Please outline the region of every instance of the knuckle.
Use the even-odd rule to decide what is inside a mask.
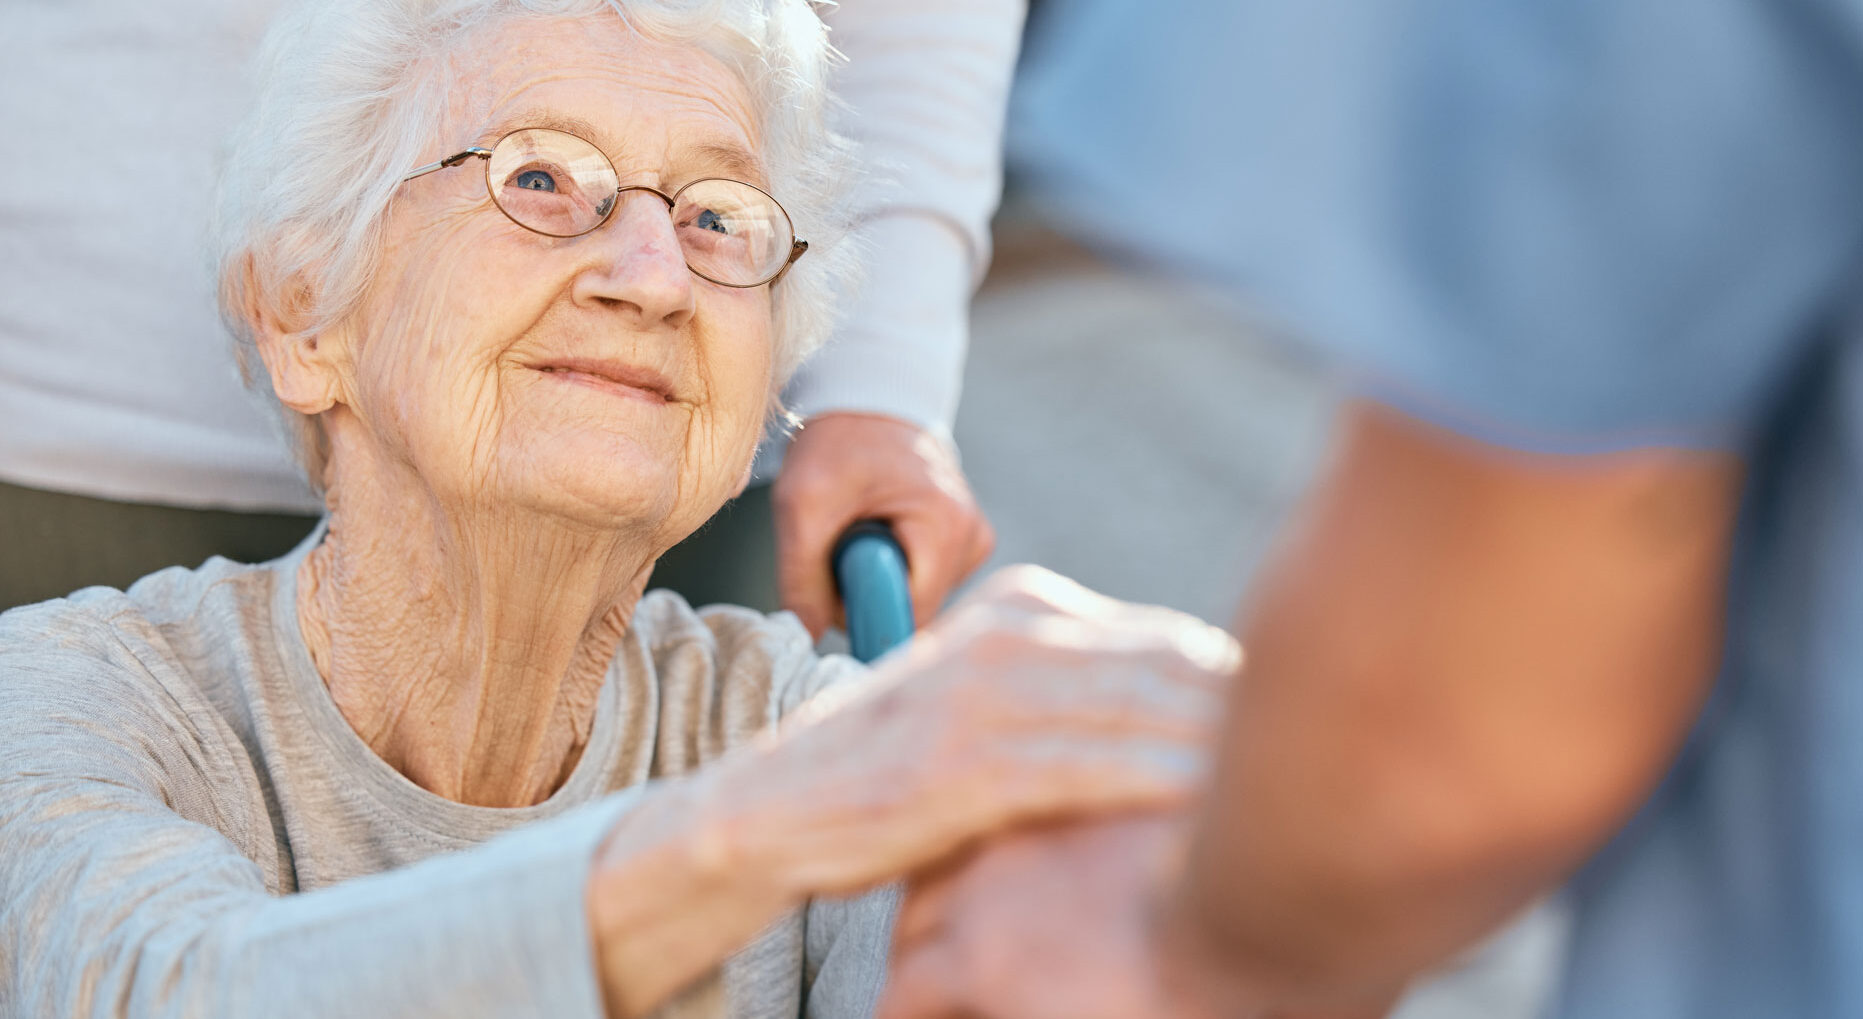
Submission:
[[[1057,589],[1073,583],[1050,570],[1031,564],[1012,564],[994,572],[986,583],[988,593],[993,599],[1012,606],[1028,609],[1050,608],[1054,606]]]
[[[981,629],[968,642],[968,657],[977,665],[1000,668],[1028,656],[1041,646],[1038,636],[999,619]],[[981,681],[974,684],[988,688],[991,677],[978,672],[972,672]]]
[[[979,564],[994,554],[997,544],[997,534],[993,526],[987,519],[978,514],[973,544],[975,555],[974,561]]]

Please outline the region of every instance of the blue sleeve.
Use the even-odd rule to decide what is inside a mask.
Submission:
[[[1863,226],[1863,105],[1852,23],[1833,11],[1790,0],[1454,0],[1309,0],[1278,5],[1248,50],[1266,72],[1334,78],[1285,103],[1258,92],[1247,117],[1259,130],[1242,162],[1243,228],[1257,236],[1237,272],[1300,331],[1337,354],[1377,396],[1410,412],[1502,444],[1576,452],[1657,444],[1739,448],[1844,299]]]
[[[1055,48],[1083,51],[1037,60],[1017,113],[1034,185],[1073,211],[1093,238],[1247,297],[1305,341],[1318,344],[1378,398],[1462,431],[1509,445],[1574,452],[1657,444],[1741,446],[1843,303],[1863,229],[1863,11],[1847,0],[1191,0],[1176,6],[1107,3]]]

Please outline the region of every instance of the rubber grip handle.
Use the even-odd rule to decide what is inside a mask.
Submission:
[[[834,578],[844,606],[851,656],[862,662],[870,662],[910,638],[915,628],[908,579],[908,566],[904,552],[885,521],[863,519],[850,526],[838,540],[831,555]]]

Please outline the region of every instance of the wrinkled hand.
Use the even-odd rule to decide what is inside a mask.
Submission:
[[[1179,612],[1118,602],[1042,569],[1020,566],[999,572],[872,673],[832,688],[792,712],[770,736],[690,775],[662,783],[619,820],[598,853],[586,900],[606,1001],[613,1016],[646,1015],[779,915],[810,897],[852,894],[937,864],[985,837],[1024,825],[1119,811],[1181,809],[1201,782],[1222,690],[1240,663],[1240,648],[1228,634]]]
[[[1186,803],[1203,777],[1222,690],[1240,660],[1240,649],[1225,632],[1179,612],[1118,602],[1036,567],[1000,571],[894,657],[886,658],[867,683],[834,690],[797,710],[765,752],[722,762],[710,772],[721,844],[755,848],[734,853],[740,866],[783,876],[799,895],[847,894],[912,873],[984,837],[1023,823],[1112,811],[1162,808]]]
[[[995,539],[947,442],[913,425],[890,417],[851,413],[828,413],[809,419],[790,445],[772,491],[781,602],[817,637],[841,618],[829,561],[832,545],[849,524],[868,517],[889,520],[907,556],[910,569],[910,589],[917,625],[924,626],[953,589],[990,556]]]
[[[878,1019],[1207,1019],[1212,1016],[1166,979],[1153,943],[1153,906],[1159,890],[1178,868],[1187,826],[1180,815],[1151,815],[1029,829],[988,844],[968,859],[913,880],[896,926],[893,966]]]

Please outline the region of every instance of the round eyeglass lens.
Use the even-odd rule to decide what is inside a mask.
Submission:
[[[496,143],[486,167],[488,189],[499,208],[516,223],[539,233],[560,237],[576,236],[594,229],[604,221],[615,203],[618,181],[613,166],[599,148],[581,138],[554,130],[538,128],[515,131]]]
[[[734,286],[754,286],[772,279],[788,261],[794,240],[792,224],[779,204],[766,193],[749,184],[725,179],[705,179],[689,183],[674,196],[673,223],[689,267],[699,275],[718,283]]]

